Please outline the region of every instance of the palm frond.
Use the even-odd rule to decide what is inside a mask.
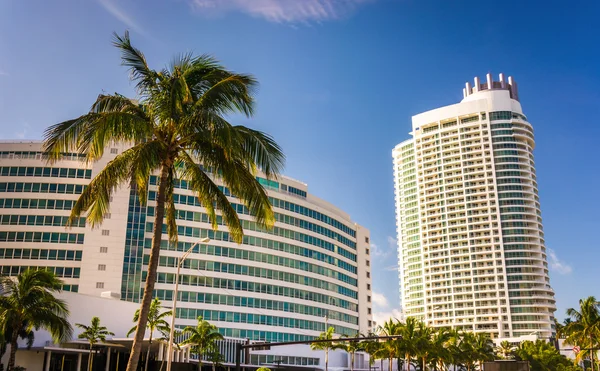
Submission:
[[[191,189],[206,209],[214,230],[218,227],[215,207],[220,210],[224,221],[228,228],[234,241],[241,244],[243,237],[243,230],[238,215],[225,195],[214,182],[193,160],[187,153],[182,152],[179,157],[179,163],[181,166],[181,178],[188,181]]]
[[[114,46],[121,50],[121,55],[122,65],[128,67],[130,71],[131,79],[137,83],[136,86],[139,94],[146,95],[152,90],[157,88],[157,80],[159,80],[160,76],[155,70],[150,69],[143,53],[138,49],[132,46],[128,31],[125,31],[123,37],[113,32],[113,46]]]

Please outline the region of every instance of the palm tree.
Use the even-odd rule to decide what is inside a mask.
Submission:
[[[416,318],[412,317],[408,317],[403,325],[399,329],[399,335],[401,335],[399,354],[405,355],[404,356],[406,371],[410,371],[411,359],[412,357],[418,355],[419,349],[421,323],[423,323]]]
[[[591,369],[594,371],[595,367],[595,362],[594,357],[596,351],[591,349],[597,349],[599,344],[600,336],[600,304],[595,297],[591,296],[584,299],[579,300],[580,309],[571,308],[567,309],[567,314],[572,320],[562,331],[567,334],[565,342],[572,345],[577,345],[581,347],[581,351],[577,355],[577,359],[581,360],[588,356],[591,358]]]
[[[332,342],[323,342],[319,343],[311,343],[310,346],[312,350],[325,350],[325,371],[328,371],[328,361],[329,351],[332,350],[338,349],[340,348],[339,344],[335,344]],[[317,340],[332,340],[334,337],[334,327],[329,327],[326,331],[321,333],[317,338]]]
[[[445,365],[451,362],[450,345],[449,343],[451,338],[451,331],[446,328],[439,328],[432,334],[431,341],[431,350],[429,356],[431,365],[432,365],[434,370],[440,369],[441,371],[445,370]]]
[[[199,364],[198,369],[201,370],[203,357],[208,356],[210,351],[214,349],[217,341],[223,339],[223,337],[218,331],[217,327],[202,319],[202,317],[198,317],[198,323],[196,327],[189,326],[183,329],[182,334],[188,335],[187,339],[180,343],[180,345],[190,345],[194,351],[199,356],[198,360]],[[213,362],[213,370],[215,369],[215,365]]]
[[[427,362],[429,358],[435,351],[433,340],[433,336],[434,332],[432,328],[428,327],[424,322],[418,321],[418,335],[417,344],[418,348],[416,354],[416,356],[420,359],[422,367],[422,371],[425,371],[427,366]]]
[[[166,231],[171,243],[177,243],[176,211],[173,197],[174,181],[178,179],[185,180],[207,211],[214,229],[218,226],[216,209],[220,210],[224,224],[228,227],[232,240],[241,244],[243,237],[243,228],[235,210],[215,181],[221,182],[246,205],[258,224],[269,227],[274,224],[274,215],[267,194],[254,175],[259,168],[267,178],[276,177],[283,165],[284,156],[276,142],[267,134],[241,126],[232,126],[225,115],[241,113],[249,117],[254,113],[254,92],[257,82],[252,76],[230,72],[211,57],[186,54],[175,57],[169,68],[158,71],[150,68],[142,52],[132,46],[129,35],[126,31],[124,36],[114,35],[113,43],[121,52],[122,64],[130,69],[132,81],[136,83],[138,100],[133,100],[118,94],[100,94],[89,112],[77,118],[53,125],[45,131],[44,151],[50,163],[57,161],[63,152],[77,152],[85,156],[88,162],[99,160],[110,143],[123,143],[131,146],[111,160],[87,186],[72,209],[70,223],[84,213],[91,228],[99,226],[109,209],[111,195],[119,186],[132,184],[137,191],[142,204],[146,204],[150,176],[158,173],[158,185],[151,251],[137,328],[134,338],[127,371],[136,371],[138,363],[156,279],[162,235]]]
[[[355,353],[361,351],[365,350],[365,346],[366,346],[365,342],[357,340],[352,340],[350,341],[341,342],[337,344],[338,349],[342,349],[350,354],[351,358],[350,367],[350,371],[354,371]],[[362,336],[359,332],[353,337],[360,337]],[[339,338],[342,339],[348,337],[347,335],[344,335]]]
[[[479,364],[479,370],[483,370],[483,362],[493,360],[494,358],[494,349],[493,342],[487,333],[475,333],[473,338],[474,342],[473,344],[473,348],[475,359]]]
[[[393,367],[393,359],[395,358],[400,359],[399,346],[401,339],[386,339],[385,341],[380,343],[379,354],[387,356],[388,362],[389,371],[391,371]],[[396,319],[389,318],[383,325],[379,327],[379,331],[380,335],[385,336],[390,336],[399,335],[400,331],[401,331],[402,323]]]
[[[375,340],[369,340],[363,342],[364,351],[368,353],[369,355],[369,371],[377,358],[379,358],[379,351],[381,347],[381,343]],[[368,334],[369,337],[374,336],[376,335],[370,331]]]
[[[154,333],[157,329],[162,334],[168,334],[170,329],[170,325],[165,319],[166,317],[170,317],[173,312],[169,310],[161,313],[161,303],[158,298],[154,298],[151,303],[148,315],[146,326],[147,330],[149,330],[149,341],[144,369],[147,370],[149,361],[150,353]],[[139,322],[140,308],[134,313],[133,322]],[[127,337],[137,330],[137,324],[131,328],[127,334]]]
[[[0,298],[0,333],[9,334],[10,354],[6,371],[12,371],[15,366],[15,357],[18,345],[18,338],[23,334],[30,334],[32,330],[41,328],[48,331],[56,343],[70,340],[72,335],[72,328],[67,319],[69,313],[67,305],[63,300],[57,298],[53,295],[60,292],[63,282],[48,270],[35,270],[29,269],[15,277],[0,277],[0,287],[2,294]]]
[[[79,328],[84,331],[78,335],[78,339],[84,339],[88,341],[90,346],[90,354],[88,358],[88,371],[91,371],[93,366],[93,346],[99,342],[106,342],[106,336],[114,336],[114,333],[107,330],[106,326],[100,326],[100,321],[99,317],[94,316],[91,321],[91,325],[89,326],[81,324],[74,324]]]
[[[496,348],[496,352],[501,359],[510,359],[514,350],[514,348],[511,344],[510,342],[505,340],[501,342],[499,346]]]

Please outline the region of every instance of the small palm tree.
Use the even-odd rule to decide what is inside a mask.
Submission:
[[[212,57],[183,54],[175,58],[169,67],[158,71],[150,68],[142,52],[133,46],[127,32],[122,36],[115,34],[113,43],[121,52],[122,64],[130,69],[132,80],[136,83],[138,99],[134,101],[119,94],[99,95],[88,113],[77,118],[53,125],[46,130],[44,146],[45,154],[50,162],[60,159],[62,153],[75,152],[84,155],[89,162],[98,161],[111,143],[122,143],[130,146],[106,165],[87,186],[72,209],[69,224],[84,213],[91,228],[99,226],[109,209],[111,195],[119,186],[133,184],[143,205],[147,201],[150,175],[158,174],[155,215],[150,256],[137,327],[126,371],[137,370],[156,279],[163,232],[168,234],[170,243],[177,243],[176,212],[174,198],[174,182],[178,179],[186,181],[190,189],[206,209],[214,230],[218,228],[217,209],[234,242],[241,243],[243,239],[242,224],[234,208],[218,184],[222,183],[245,204],[259,225],[271,228],[276,220],[266,192],[256,178],[256,171],[260,170],[269,178],[276,177],[283,165],[284,156],[276,142],[267,134],[242,126],[234,126],[225,119],[230,114],[240,113],[249,117],[254,113],[254,93],[257,83],[253,76],[229,72]]]
[[[202,317],[198,317],[198,323],[196,327],[189,326],[183,329],[182,334],[187,335],[189,337],[178,345],[190,345],[195,353],[199,356],[198,360],[199,370],[201,370],[203,357],[210,355],[210,351],[214,349],[218,340],[222,340],[223,336],[218,331],[217,327],[202,319]],[[213,362],[213,371],[214,371],[215,365]]]
[[[91,321],[91,325],[89,326],[81,324],[76,324],[77,327],[84,331],[78,335],[78,338],[87,340],[90,346],[90,354],[88,358],[88,371],[91,371],[93,366],[93,346],[99,342],[105,342],[107,336],[114,336],[114,333],[109,331],[105,326],[100,326],[100,321],[99,317],[94,316]]]
[[[312,350],[325,350],[325,371],[329,371],[328,370],[329,351],[341,348],[340,347],[339,344],[335,344],[332,342],[321,342],[319,343],[311,343],[310,346]],[[321,333],[316,340],[330,340],[334,339],[334,327],[329,327],[326,331]]]
[[[158,298],[154,298],[151,303],[146,325],[146,329],[149,330],[149,341],[144,369],[147,370],[149,361],[150,353],[154,332],[157,331],[162,334],[168,334],[170,329],[170,324],[164,319],[171,316],[172,312],[169,310],[162,312],[161,302]],[[139,309],[134,313],[133,322],[139,322],[140,310]],[[134,325],[129,331],[126,336],[129,337],[129,335],[137,330],[137,325]]]
[[[499,346],[496,348],[496,352],[501,359],[511,359],[514,349],[510,342],[505,340],[501,342]]]
[[[351,358],[350,367],[350,371],[354,371],[355,353],[361,351],[365,350],[366,343],[357,340],[353,340],[351,341],[347,341],[341,342],[336,345],[338,349],[342,349],[350,354]],[[341,340],[348,337],[346,334],[340,337]],[[358,337],[362,336],[359,332],[353,337]]]
[[[369,355],[369,371],[370,371],[376,359],[380,358],[379,355],[380,357],[379,351],[381,347],[381,343],[375,340],[369,340],[363,342],[364,351],[368,353]],[[368,335],[370,337],[377,335],[375,333],[369,332]]]
[[[70,340],[72,335],[72,328],[67,319],[69,313],[67,305],[63,300],[57,298],[53,295],[61,291],[63,282],[51,272],[46,270],[35,270],[29,269],[15,277],[0,277],[0,287],[1,291],[0,302],[0,332],[8,336],[10,346],[10,352],[7,370],[12,371],[15,366],[15,357],[18,346],[18,339],[24,334],[29,337],[33,330],[41,328],[48,331],[56,343]]]

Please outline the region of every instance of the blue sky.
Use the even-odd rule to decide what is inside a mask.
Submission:
[[[597,233],[600,227],[598,187],[600,180],[597,144],[600,137],[600,59],[599,1],[552,2],[494,1],[338,0],[179,0],[145,1],[90,0],[32,1],[0,0],[0,139],[40,139],[45,126],[83,114],[100,91],[134,95],[126,70],[119,65],[119,54],[110,44],[111,33],[130,29],[135,45],[144,51],[151,65],[159,68],[167,64],[176,52],[212,53],[231,69],[254,74],[261,82],[257,114],[251,121],[234,120],[273,134],[288,155],[286,174],[309,183],[309,191],[349,212],[356,221],[370,229],[375,248],[374,281],[376,312],[381,316],[392,314],[398,305],[391,148],[409,136],[412,115],[461,100],[464,83],[489,72],[510,74],[518,81],[523,109],[535,128],[537,147],[535,152],[546,240],[550,253],[551,280],[558,302],[557,316],[562,319],[566,307],[576,306],[579,298],[590,295],[600,296],[596,277],[600,255]]]

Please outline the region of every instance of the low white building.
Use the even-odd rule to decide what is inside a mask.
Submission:
[[[82,330],[76,327],[77,323],[89,325],[93,316],[99,317],[102,325],[116,335],[108,337],[106,343],[97,344],[94,349],[97,360],[95,364],[97,371],[99,363],[103,370],[124,370],[133,338],[125,336],[135,323],[132,321],[135,311],[139,308],[138,304],[107,297],[86,295],[77,293],[65,292],[58,295],[68,303],[70,314],[69,321],[74,327],[73,340],[63,344],[54,344],[49,334],[45,331],[36,331],[34,345],[28,350],[22,341],[16,356],[16,365],[23,367],[29,371],[81,371],[86,369],[89,352],[89,344],[84,340],[76,339]],[[325,364],[325,355],[323,351],[312,351],[309,345],[288,345],[290,346],[273,347],[269,350],[252,350],[242,355],[242,365],[246,369],[264,366],[276,369],[280,366],[291,366],[306,369],[323,369]],[[226,338],[219,344],[225,360],[222,365],[232,370],[235,365],[235,343],[240,342],[246,343],[245,339]],[[333,371],[346,370],[350,368],[350,357],[345,351],[330,351],[329,358],[329,369]],[[197,364],[198,360],[189,347],[182,347],[174,350],[174,362]],[[167,342],[153,340],[151,359],[162,362],[167,360]],[[358,352],[355,356],[355,370],[368,369],[368,355]],[[142,353],[145,358],[149,337],[147,332]],[[2,364],[7,364],[9,351],[2,358]],[[153,339],[158,338],[161,334],[154,332]]]

